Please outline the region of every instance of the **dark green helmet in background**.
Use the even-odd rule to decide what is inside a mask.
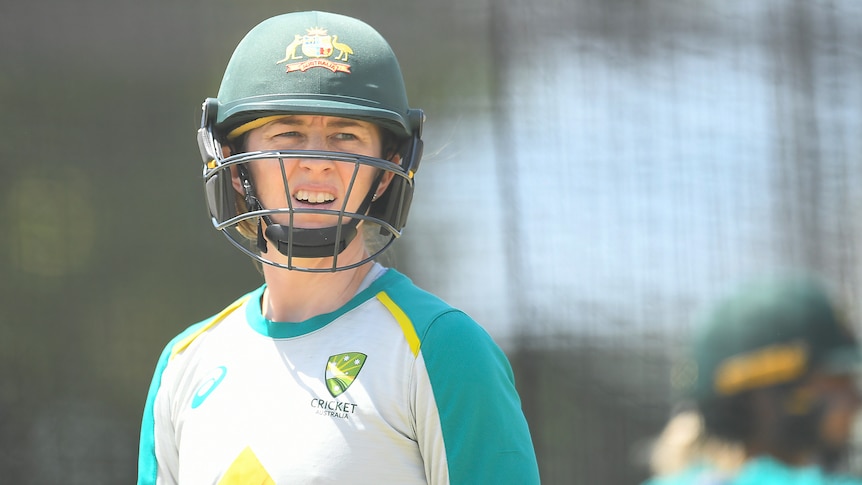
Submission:
[[[400,66],[390,46],[378,32],[365,23],[353,18],[331,13],[311,11],[285,14],[268,19],[255,26],[239,43],[227,66],[217,97],[204,101],[202,123],[198,137],[204,164],[207,200],[214,226],[221,231],[241,250],[264,263],[285,266],[260,257],[259,252],[269,241],[290,258],[334,257],[332,271],[358,266],[340,267],[336,257],[356,235],[356,225],[361,219],[378,225],[389,240],[370,259],[389,247],[404,227],[412,198],[415,174],[422,154],[421,132],[424,116],[421,110],[409,108]],[[279,116],[293,114],[324,115],[357,119],[374,123],[384,129],[396,143],[395,153],[387,160],[341,154],[331,159],[375,167],[396,174],[386,193],[374,201],[368,193],[367,201],[356,213],[342,212],[344,223],[324,230],[309,230],[285,226],[260,232],[261,218],[273,227],[266,217],[277,212],[290,213],[293,207],[265,208],[257,206],[253,197],[239,195],[232,187],[230,167],[243,165],[254,159],[273,158],[273,153],[255,156],[236,154],[226,158],[222,156],[222,146],[236,147],[243,134]],[[258,224],[257,250],[247,244],[249,235],[240,228],[250,222]],[[286,158],[302,158],[303,153],[277,153]],[[286,267],[300,270],[307,269],[291,262]]]
[[[720,442],[759,447],[760,452],[797,456],[801,453],[817,452],[818,458],[832,463],[846,450],[846,442],[824,433],[824,424],[833,409],[851,409],[858,393],[852,382],[858,374],[860,351],[855,335],[839,305],[819,280],[805,273],[784,273],[754,280],[742,285],[714,305],[694,333],[690,354],[675,374],[684,396],[682,409],[692,407],[697,410],[705,438],[717,438]],[[842,385],[828,391],[816,386],[825,381]]]
[[[820,282],[808,275],[792,274],[751,281],[723,299],[714,306],[694,334],[692,361],[694,370],[687,393],[700,401],[736,395],[751,390],[784,385],[798,381],[814,371],[836,374],[852,374],[857,371],[860,361],[860,350],[853,331],[842,311]]]

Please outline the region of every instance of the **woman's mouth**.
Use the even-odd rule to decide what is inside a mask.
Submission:
[[[294,194],[294,198],[299,201],[310,204],[322,204],[329,203],[335,200],[335,195],[327,192],[323,192],[304,190],[299,190]]]

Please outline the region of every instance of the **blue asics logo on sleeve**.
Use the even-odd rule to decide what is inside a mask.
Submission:
[[[194,409],[200,406],[204,401],[215,389],[223,380],[227,372],[226,366],[219,366],[211,372],[208,378],[199,386],[194,395],[191,404],[191,408]]]

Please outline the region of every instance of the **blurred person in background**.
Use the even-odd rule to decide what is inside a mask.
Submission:
[[[206,99],[198,139],[203,159],[206,196],[213,224],[240,250],[260,263],[265,284],[243,296],[216,315],[188,328],[169,343],[159,359],[144,410],[139,457],[139,484],[341,483],[362,484],[537,484],[539,480],[536,458],[507,357],[472,318],[412,284],[408,278],[374,260],[399,236],[406,221],[421,153],[422,111],[409,108],[400,68],[391,48],[375,29],[356,19],[326,12],[297,12],[269,18],[252,29],[238,45],[227,67],[216,99]]]
[[[695,329],[690,358],[677,375],[689,375],[680,407],[654,444],[651,462],[653,477],[645,485],[842,484],[862,484],[862,480],[840,474],[836,471],[845,460],[860,399],[856,381],[860,352],[854,333],[840,309],[819,282],[809,277],[794,275],[751,282],[717,304],[700,327]]]

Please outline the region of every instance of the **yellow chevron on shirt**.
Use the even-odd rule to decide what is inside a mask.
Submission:
[[[276,485],[276,483],[269,474],[260,462],[254,452],[247,446],[237,457],[219,481],[217,485]]]

